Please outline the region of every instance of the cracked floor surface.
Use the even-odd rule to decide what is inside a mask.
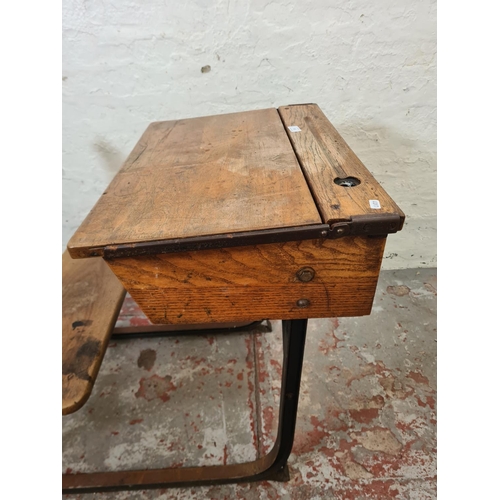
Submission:
[[[372,313],[367,317],[309,320],[294,446],[288,462],[291,478],[287,483],[269,482],[216,486],[77,495],[64,495],[69,500],[98,498],[103,500],[176,499],[353,499],[436,499],[436,321],[437,281],[435,269],[381,271]],[[281,322],[273,321],[239,333],[111,341],[90,399],[79,411],[63,418],[63,472],[226,464],[250,461],[269,451],[276,437],[282,359]],[[126,298],[117,326],[149,324],[131,298]]]

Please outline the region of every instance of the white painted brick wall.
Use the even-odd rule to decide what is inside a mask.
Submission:
[[[436,2],[431,0],[346,0],[284,1],[203,0],[189,1],[157,0],[63,0],[63,246],[82,221],[151,121],[233,112],[294,103],[316,102],[365,164],[408,216],[404,231],[389,237],[384,264],[385,269],[436,266]],[[201,68],[208,65],[212,68],[203,74]]]

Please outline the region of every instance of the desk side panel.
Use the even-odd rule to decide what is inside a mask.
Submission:
[[[107,263],[150,320],[156,324],[182,324],[256,320],[261,319],[289,319],[370,315],[385,244],[385,238],[347,237],[336,240],[313,240],[148,256],[111,259]],[[304,266],[314,269],[314,278],[308,282],[301,282],[297,274]],[[301,308],[297,302],[305,299],[310,304]]]

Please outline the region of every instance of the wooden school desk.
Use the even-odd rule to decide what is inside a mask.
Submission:
[[[177,325],[215,324],[270,319],[283,320],[284,357],[278,434],[275,446],[268,455],[246,464],[200,467],[69,474],[63,475],[63,491],[79,492],[262,480],[287,480],[287,459],[292,449],[308,318],[370,315],[387,235],[402,229],[405,215],[371,175],[315,103],[198,118],[151,123],[124,164],[68,244],[68,250],[63,256],[63,415],[78,410],[88,398],[127,290],[154,325]]]

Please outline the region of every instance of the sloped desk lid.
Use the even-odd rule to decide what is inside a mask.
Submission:
[[[97,256],[110,257],[305,239],[324,237],[340,237],[349,234],[385,234],[402,229],[404,215],[363,165],[315,104],[307,104],[173,121],[151,123],[122,167],[68,244],[69,253],[74,258]]]

